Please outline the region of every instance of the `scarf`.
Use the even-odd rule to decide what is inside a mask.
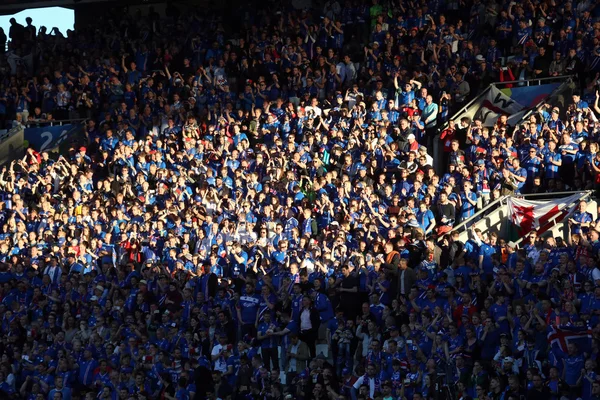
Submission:
[[[386,259],[385,259],[387,264],[392,264],[392,262],[395,256],[400,254],[396,251],[394,250],[387,254]]]
[[[380,392],[380,385],[381,383],[379,378],[375,377],[371,378],[366,374],[363,377],[363,384],[367,385],[370,391],[370,379],[373,379],[374,381],[374,392],[373,394]]]

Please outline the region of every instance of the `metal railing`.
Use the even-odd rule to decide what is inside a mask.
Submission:
[[[460,232],[464,228],[465,231],[468,226],[472,225],[472,222],[479,219],[480,217],[485,215],[487,211],[491,209],[495,209],[499,206],[505,205],[503,203],[511,196],[505,195],[489,203],[480,210],[475,213],[475,214],[454,227],[451,232]]]
[[[55,120],[47,121],[33,121],[27,122],[27,123],[23,125],[27,128],[31,127],[52,126],[60,126],[72,124],[76,124],[84,122],[88,119],[86,118],[80,118],[78,119]]]
[[[569,191],[557,192],[535,193],[518,195],[513,197],[520,198],[531,198],[529,197],[537,198],[541,198],[541,200],[551,199],[559,197],[565,197],[580,193],[584,194],[579,201],[580,201],[591,196],[595,192],[592,190],[585,191]]]
[[[569,79],[572,79],[573,75],[560,75],[562,76],[550,77],[538,78],[518,80],[508,81],[498,81],[491,84],[495,86],[500,89],[500,86],[511,84],[519,87],[528,86],[535,86],[548,83],[558,82],[565,81]]]

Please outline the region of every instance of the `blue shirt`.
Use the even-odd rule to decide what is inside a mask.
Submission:
[[[529,157],[526,162],[525,160],[524,167],[526,168],[527,172],[527,182],[529,182],[533,181],[533,178],[540,175],[539,174],[541,166],[541,159],[537,157]]]
[[[469,192],[468,196],[465,192],[460,194],[460,198],[462,203],[461,210],[462,219],[466,219],[474,215],[475,213],[476,204],[474,205],[470,203],[467,199],[477,202],[477,194],[473,192]]]
[[[563,159],[563,163],[567,164],[571,164],[574,162],[575,158],[575,154],[573,154],[566,152],[568,153],[566,153],[562,155]],[[569,144],[560,146],[560,150],[578,151],[579,149],[579,145],[575,143],[571,143]]]
[[[327,297],[327,296],[321,293],[317,293],[315,300],[315,306],[319,313],[322,324],[327,322],[334,317],[333,309],[331,303]]]
[[[427,231],[427,228],[432,224],[430,223],[435,222],[435,218],[432,211],[430,209],[426,209],[424,212],[419,210],[416,215],[417,220],[419,224],[424,231]]]
[[[587,212],[583,212],[577,211],[573,214],[572,218],[580,224],[574,224],[571,229],[571,233],[575,234],[579,234],[582,232],[587,233],[589,229],[589,227],[581,227],[580,223],[589,223],[593,221],[593,218],[591,214]]]
[[[482,268],[484,272],[488,275],[492,274],[493,267],[492,260],[492,254],[495,254],[495,248],[485,243],[482,243],[479,249],[479,256],[483,256],[482,264]]]
[[[94,376],[94,371],[100,364],[93,358],[87,361],[83,360],[78,363],[80,368],[79,369],[79,383],[83,384],[83,385],[87,386],[92,385]]]
[[[268,349],[276,347],[276,336],[268,336],[265,338],[259,340],[261,349],[262,348]],[[267,330],[272,329],[273,331],[276,325],[272,322],[268,324],[266,322],[262,322],[257,326],[257,331],[262,335],[266,334]]]
[[[545,171],[545,175],[546,179],[553,179],[558,177],[559,166],[551,163],[550,161],[558,162],[562,160],[562,155],[554,152],[548,152],[544,158]]]
[[[239,302],[240,311],[243,324],[255,324],[260,305],[260,300],[258,296],[250,295],[245,295],[240,297]]]
[[[565,364],[565,382],[569,385],[576,385],[579,378],[581,374],[581,371],[584,366],[585,361],[582,355],[575,355],[573,356],[567,356],[564,358]]]

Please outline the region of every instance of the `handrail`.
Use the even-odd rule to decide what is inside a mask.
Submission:
[[[579,201],[592,195],[594,191],[590,190],[585,190],[587,191],[573,191],[553,192],[537,193],[523,194],[515,197],[523,198],[532,197],[544,197],[548,196],[550,197],[565,196],[573,195],[579,193],[585,194],[584,195]]]
[[[34,121],[28,122],[24,124],[23,125],[27,128],[31,127],[48,126],[63,126],[63,125],[80,123],[88,120],[86,119],[88,118],[82,118],[78,119],[68,119],[62,120],[40,121],[38,122]]]
[[[451,232],[457,231],[460,228],[467,225],[468,224],[474,219],[478,217],[486,211],[500,203],[505,200],[510,196],[506,195],[497,199],[490,203],[474,214],[474,215],[463,221],[452,229]]]
[[[495,86],[507,84],[525,84],[530,87],[529,83],[534,82],[538,82],[539,85],[542,82],[558,80],[566,80],[573,77],[572,75],[562,75],[560,76],[552,77],[536,78],[520,80],[506,81],[498,81],[491,84]]]

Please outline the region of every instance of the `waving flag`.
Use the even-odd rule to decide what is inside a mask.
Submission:
[[[519,228],[519,236],[524,236],[533,230],[538,230],[538,235],[544,232],[552,225],[548,222],[554,221],[559,222],[574,209],[581,195],[576,194],[571,196],[563,198],[540,201],[532,201],[523,199],[509,198],[508,202],[510,221]]]
[[[579,350],[579,351],[588,352],[588,354],[591,350],[592,338],[592,331],[586,327],[564,326],[556,327],[550,326],[547,337],[550,345],[557,345],[565,354],[568,350],[566,346],[570,343],[576,344]]]
[[[492,86],[486,93],[475,115],[475,117],[482,119],[483,126],[493,126],[500,115],[507,115],[509,118],[509,124],[515,125],[527,111],[527,110],[524,106],[507,95],[495,86]]]

